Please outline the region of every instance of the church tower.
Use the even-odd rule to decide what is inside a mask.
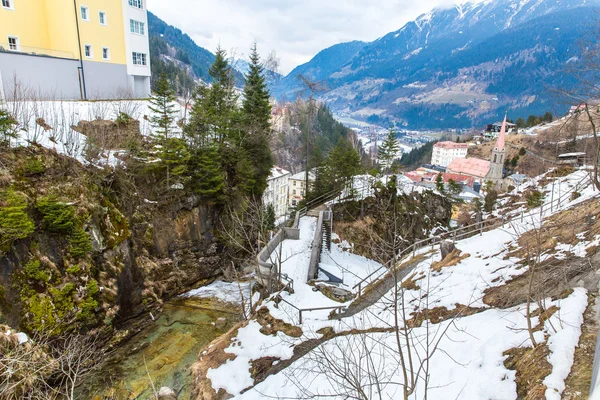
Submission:
[[[502,179],[503,175],[503,171],[506,154],[505,143],[506,129],[507,117],[505,116],[497,142],[492,152],[492,155],[490,161],[490,170],[487,177],[489,180],[498,181]]]

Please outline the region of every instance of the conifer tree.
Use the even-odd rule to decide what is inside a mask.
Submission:
[[[249,70],[245,77],[244,98],[242,112],[245,133],[242,144],[247,152],[254,171],[254,184],[251,190],[254,195],[261,196],[267,186],[266,182],[274,163],[269,146],[269,140],[271,133],[271,113],[270,94],[267,86],[262,63],[255,44],[251,50]]]
[[[175,93],[171,87],[166,74],[162,73],[157,82],[155,91],[150,100],[150,104],[149,109],[155,114],[149,119],[154,129],[154,133],[157,140],[163,145],[164,145],[171,136],[175,119],[175,114],[176,112],[174,103],[176,100]]]
[[[17,133],[15,129],[17,122],[7,111],[0,108],[0,146],[6,146],[10,144],[10,140],[17,137]]]
[[[194,152],[190,158],[189,167],[191,179],[191,185],[195,192],[205,200],[214,204],[219,204],[224,200],[226,189],[224,172],[222,171],[218,146],[215,142],[203,147],[195,149]]]
[[[392,164],[398,153],[400,148],[398,140],[395,132],[391,126],[386,137],[379,148],[378,154],[378,158],[382,167],[387,174],[390,171]]]
[[[443,179],[442,173],[439,173],[436,177],[435,181],[436,187],[437,191],[443,194],[445,193],[445,187]]]
[[[327,169],[329,172],[329,179],[333,179],[332,186],[347,186],[351,180],[353,176],[357,175],[360,171],[361,166],[360,161],[360,156],[347,139],[340,139],[335,147],[329,152],[327,159]]]
[[[156,85],[155,91],[150,100],[150,104],[149,108],[153,114],[150,119],[153,129],[153,137],[156,143],[160,145],[158,156],[162,162],[156,166],[159,170],[166,169],[166,183],[168,188],[171,187],[171,176],[174,172],[176,176],[183,173],[184,164],[187,160],[187,157],[178,158],[183,150],[187,155],[187,150],[184,143],[180,139],[173,138],[173,134],[176,110],[174,104],[176,100],[175,93],[171,86],[165,73],[162,73],[159,78]]]

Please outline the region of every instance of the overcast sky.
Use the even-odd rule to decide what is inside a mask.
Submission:
[[[229,51],[233,50],[244,57],[255,40],[262,55],[275,51],[280,60],[280,73],[287,74],[296,66],[308,61],[321,50],[341,42],[355,40],[371,41],[388,33],[399,29],[407,22],[435,7],[447,7],[458,0],[147,0],[148,9],[166,22],[179,28],[190,36],[198,45],[214,52],[218,44]]]

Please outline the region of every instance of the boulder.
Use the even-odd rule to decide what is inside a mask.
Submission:
[[[452,253],[455,249],[456,248],[453,242],[448,240],[445,240],[440,243],[441,254],[442,260],[446,258],[448,254]]]
[[[167,387],[161,387],[158,393],[158,399],[161,400],[176,400],[177,398],[177,394],[171,388]]]
[[[219,317],[214,324],[215,328],[220,329],[224,328],[227,324],[228,320],[224,317]]]

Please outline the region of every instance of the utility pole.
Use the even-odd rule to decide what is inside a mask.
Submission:
[[[80,64],[79,69],[81,73],[80,78],[80,85],[82,88],[83,93],[82,94],[82,100],[87,100],[87,93],[85,77],[83,59],[83,54],[81,40],[79,22],[79,17],[77,6],[77,0],[73,0],[75,17],[76,28],[78,43],[79,50]]]

